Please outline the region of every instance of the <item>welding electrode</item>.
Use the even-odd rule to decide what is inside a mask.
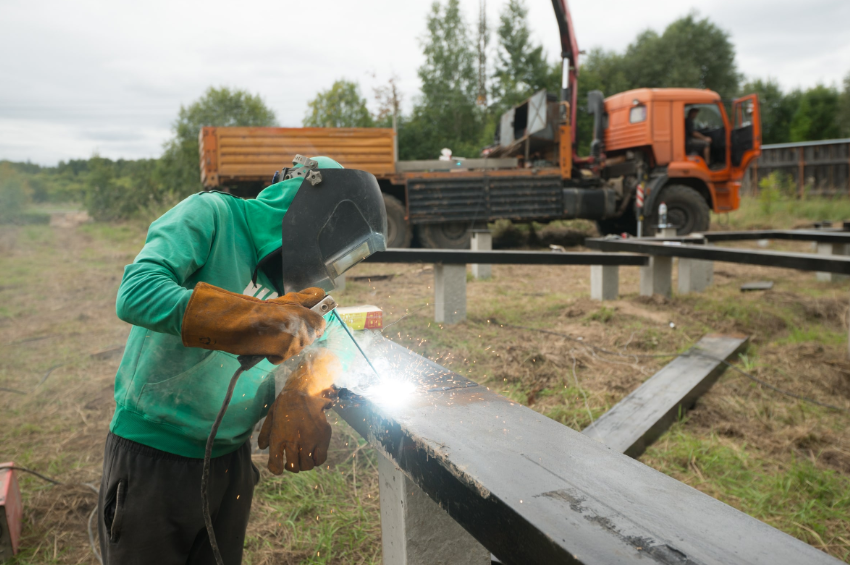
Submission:
[[[258,355],[242,355],[238,357],[240,367],[234,373],[231,379],[222,405],[212,426],[206,444],[201,485],[202,506],[205,524],[213,553],[217,565],[224,565],[217,543],[213,527],[209,508],[208,487],[212,447],[219,428],[231,400],[235,386],[241,374],[257,365],[266,356]],[[322,316],[335,311],[337,304],[331,296],[326,296],[323,300],[310,309]]]
[[[334,314],[350,338],[362,355],[370,367],[377,376],[379,376],[377,371],[366,354],[365,353],[356,340],[345,322],[342,319],[338,312],[334,310]]]

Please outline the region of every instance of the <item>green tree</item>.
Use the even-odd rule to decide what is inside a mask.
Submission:
[[[85,184],[84,203],[89,214],[95,219],[101,221],[123,220],[136,216],[145,209],[156,209],[169,200],[169,189],[160,182],[156,171],[159,165],[158,161],[153,159],[130,161],[121,160],[115,161],[95,156],[89,160]]]
[[[848,72],[843,81],[843,89],[839,98],[839,119],[840,135],[843,137],[850,137],[850,72]]]
[[[661,35],[651,30],[644,31],[627,49],[621,67],[623,74],[631,88],[647,87],[651,88],[684,87],[712,89],[726,99],[732,98],[737,92],[741,77],[737,70],[735,59],[735,50],[727,33],[705,18],[699,20],[694,13],[672,22]]]
[[[304,127],[374,127],[374,121],[366,105],[366,99],[362,97],[357,83],[345,80],[336,80],[330,88],[317,94],[315,98],[308,103],[309,110],[303,121]]]
[[[791,141],[812,141],[836,138],[840,136],[840,130],[838,117],[839,111],[839,92],[834,88],[818,85],[813,88],[809,89],[802,93],[799,105],[790,125],[790,135]]]
[[[477,90],[477,56],[459,7],[459,0],[447,0],[445,7],[438,2],[433,3],[427,21],[427,32],[422,42],[425,61],[418,71],[422,86],[421,94],[414,107],[412,118],[399,127],[399,151],[406,159],[435,159],[443,147],[450,147],[455,155],[472,156],[477,155],[482,145],[482,111],[476,106]]]
[[[496,108],[497,114],[519,103],[541,88],[551,88],[552,67],[547,61],[542,46],[534,44],[531,40],[527,17],[528,11],[524,0],[509,0],[501,12],[498,33],[499,39],[495,75],[494,93],[497,99]],[[554,93],[558,91],[556,81]]]
[[[607,96],[628,90],[636,87],[629,83],[623,70],[624,62],[623,55],[597,48],[593,48],[581,64],[578,82],[576,134],[579,154],[584,155],[588,154],[593,135],[593,116],[587,112],[587,95],[590,91],[599,90]]]
[[[7,161],[0,161],[0,223],[14,222],[20,215],[28,203],[32,192],[25,174],[19,171],[19,167],[15,167],[16,164],[11,163]]]
[[[273,126],[277,125],[274,113],[264,102],[260,96],[237,89],[210,87],[203,96],[187,107],[181,106],[178,116],[172,127],[175,136],[165,145],[165,151],[156,170],[150,172],[158,177],[167,189],[180,197],[202,190],[199,166],[199,142],[198,138],[201,128],[205,126]]]
[[[763,80],[759,79],[747,83],[741,88],[740,95],[755,93],[759,96],[762,130],[762,140],[764,144],[784,143],[791,141],[790,126],[800,102],[801,93],[797,90],[787,94],[783,93],[778,83],[772,79]]]

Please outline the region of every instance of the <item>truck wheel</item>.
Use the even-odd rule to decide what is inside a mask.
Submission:
[[[405,207],[400,201],[391,195],[383,194],[383,198],[387,214],[387,248],[409,248],[412,240],[413,232],[411,225],[405,219]]]
[[[656,201],[659,206],[663,201],[668,207],[668,223],[676,227],[678,235],[685,235],[695,232],[700,233],[708,230],[710,221],[710,210],[703,196],[693,189],[685,185],[666,185]],[[659,217],[657,206],[649,220],[647,235],[656,232]]]
[[[449,223],[431,224],[425,224],[417,226],[417,233],[421,242],[424,247],[435,249],[469,249],[471,240],[470,224],[467,222],[447,222]]]

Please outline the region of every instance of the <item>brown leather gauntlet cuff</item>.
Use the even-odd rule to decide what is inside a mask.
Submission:
[[[301,293],[293,293],[277,299],[264,301],[248,296],[235,293],[204,283],[199,283],[194,289],[183,318],[181,335],[184,346],[223,351],[238,355],[264,355],[272,362],[279,363],[298,353],[323,334],[325,323],[321,316],[308,309],[324,298],[324,292],[319,289],[309,289]]]

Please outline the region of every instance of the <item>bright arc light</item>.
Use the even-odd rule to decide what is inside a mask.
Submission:
[[[364,391],[364,396],[368,398],[376,404],[387,407],[398,407],[405,406],[410,400],[415,390],[415,386],[409,381],[384,379],[381,383],[371,386]]]

